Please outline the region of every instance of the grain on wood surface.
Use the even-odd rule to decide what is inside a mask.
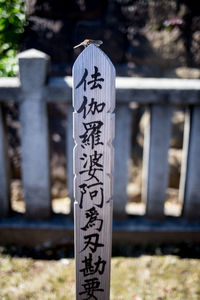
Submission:
[[[110,265],[112,230],[112,204],[113,182],[112,178],[113,164],[113,152],[112,141],[114,137],[114,116],[113,112],[115,107],[115,70],[112,64],[105,54],[94,45],[90,45],[80,54],[75,63],[73,69],[73,81],[74,131],[75,148],[74,149],[74,172],[75,178],[74,182],[75,212],[75,245],[76,267],[76,300],[93,299],[108,300],[110,287]]]

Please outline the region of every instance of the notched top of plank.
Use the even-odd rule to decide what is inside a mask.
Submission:
[[[98,47],[92,44],[90,45],[84,49],[81,53],[77,58],[73,66],[73,68],[72,73],[73,73],[76,66],[78,64],[83,60],[83,62],[88,54],[88,56],[91,60],[92,58],[92,56],[95,55],[99,55],[99,57],[104,58],[110,66],[115,77],[115,69],[111,61],[107,55]]]

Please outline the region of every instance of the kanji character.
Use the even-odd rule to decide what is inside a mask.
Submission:
[[[86,67],[83,75],[82,78],[75,88],[77,89],[78,88],[83,84],[84,88],[84,91],[86,91],[86,84],[87,84],[86,80],[88,73],[88,69],[87,71]]]
[[[83,206],[84,195],[88,192],[86,191],[89,190],[89,195],[91,200],[93,201],[98,195],[100,192],[100,203],[95,203],[94,205],[100,208],[104,207],[103,206],[104,196],[103,192],[103,188],[101,186],[104,184],[101,182],[97,182],[99,183],[89,184],[89,185],[84,183],[80,185],[79,184],[79,188],[81,188],[81,197],[79,206],[82,210]]]
[[[85,119],[88,114],[91,113],[93,115],[95,115],[97,113],[101,113],[103,110],[105,106],[105,103],[103,102],[98,104],[98,102],[93,99],[95,98],[91,98],[91,102],[88,105],[89,107],[87,111],[87,103],[88,101],[86,96],[83,96],[83,102],[77,112],[79,113],[83,112],[83,118]]]
[[[101,76],[101,74],[102,73],[98,72],[98,67],[96,66],[94,66],[95,71],[93,72],[95,73],[90,76],[94,79],[90,81],[89,80],[88,85],[92,84],[93,85],[89,88],[92,89],[98,88],[102,89],[102,87],[100,83],[98,82],[102,82],[105,80],[102,78],[97,78]]]
[[[96,230],[100,232],[102,228],[103,222],[103,220],[98,218],[99,214],[95,207],[93,207],[87,210],[86,211],[85,215],[88,220],[87,224],[83,227],[81,229],[85,231],[90,228],[95,226],[97,223],[98,225],[96,228]]]
[[[85,243],[84,241],[85,246],[81,251],[82,253],[85,249],[89,248],[93,253],[96,252],[96,251],[98,247],[102,247],[105,245],[100,243],[99,242],[99,235],[98,233],[94,233],[89,235],[84,236]]]
[[[93,254],[89,253],[89,257],[85,256],[84,260],[81,262],[84,264],[84,268],[80,269],[80,272],[83,272],[83,276],[86,277],[86,276],[93,275],[98,272],[101,276],[103,274],[105,269],[106,261],[104,260],[99,256],[97,261],[93,263],[93,260],[92,255]]]
[[[102,158],[103,154],[101,153],[97,153],[96,149],[94,152],[94,154],[90,155],[88,160],[84,163],[83,168],[86,168],[88,164],[88,169],[86,170],[82,170],[78,173],[81,174],[87,173],[90,177],[86,180],[84,181],[88,181],[94,179],[98,182],[99,182],[99,180],[96,174],[97,171],[103,171],[103,165],[104,164],[100,163],[100,159]],[[87,157],[86,153],[84,156],[79,159],[83,160],[87,158]]]
[[[101,288],[99,288],[100,286],[100,282],[98,278],[93,278],[89,279],[85,279],[84,284],[82,284],[82,285],[84,289],[84,291],[80,292],[79,295],[84,295],[85,293],[87,297],[88,295],[88,298],[84,298],[83,300],[93,299],[98,300],[98,298],[93,294],[96,292],[100,292],[98,291],[102,292],[105,291]]]
[[[94,146],[99,144],[103,145],[103,142],[100,142],[100,138],[101,130],[100,130],[103,125],[103,122],[101,121],[94,121],[87,123],[83,123],[84,128],[85,130],[84,134],[83,134],[79,136],[82,140],[82,148],[85,148],[84,145],[90,145],[90,141],[91,143],[91,148],[94,149]]]

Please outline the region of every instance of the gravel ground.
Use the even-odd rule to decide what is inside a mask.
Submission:
[[[152,245],[144,247],[124,248],[124,253],[133,255],[128,257],[117,256],[113,257],[111,263],[111,300],[196,300],[200,299],[200,262],[199,257],[200,249],[199,245],[159,246]],[[51,300],[55,299],[66,300],[72,300],[75,296],[75,276],[74,271],[75,267],[73,258],[66,257],[66,248],[62,253],[61,249],[54,250],[51,254],[39,253],[34,257],[34,251],[30,251],[13,247],[1,248],[0,261],[0,299],[5,300],[23,300],[27,299],[36,300]],[[119,249],[114,249],[115,253],[120,254]],[[190,256],[196,256],[192,258]]]

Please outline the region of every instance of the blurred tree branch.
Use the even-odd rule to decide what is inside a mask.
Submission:
[[[20,39],[20,37],[24,30],[25,20],[25,9],[24,0],[0,0],[0,76],[16,76],[17,68],[15,56],[16,56]]]

